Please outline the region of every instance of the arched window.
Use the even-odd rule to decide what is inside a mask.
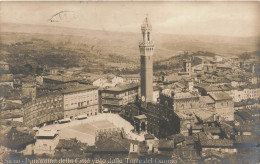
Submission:
[[[168,107],[168,101],[165,101],[165,106]]]
[[[145,41],[145,32],[143,32],[143,41]]]
[[[150,33],[149,31],[147,35],[148,41],[150,41]]]

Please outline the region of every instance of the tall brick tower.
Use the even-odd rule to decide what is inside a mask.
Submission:
[[[153,60],[154,44],[152,40],[151,34],[152,32],[152,27],[148,18],[147,16],[144,20],[142,26],[141,24],[142,40],[139,44],[140,53],[141,57],[141,95],[142,107],[146,107],[147,102],[152,102],[153,98]]]

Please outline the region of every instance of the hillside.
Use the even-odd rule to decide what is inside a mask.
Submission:
[[[79,29],[63,27],[46,26],[36,25],[20,25],[7,23],[3,23],[0,28],[1,34],[1,43],[12,43],[20,41],[28,41],[32,38],[44,39],[51,42],[51,43],[68,42],[75,44],[85,44],[92,47],[92,49],[103,55],[116,54],[127,57],[131,56],[134,60],[138,60],[139,54],[138,44],[141,37],[139,32],[135,33],[128,33],[108,31],[102,31],[83,29]],[[197,36],[177,35],[158,33],[156,33],[152,35],[156,45],[154,56],[155,60],[165,59],[183,52],[184,51],[192,52],[201,51],[206,51],[225,56],[235,55],[239,55],[246,52],[256,51],[258,47],[257,44],[259,40],[257,37],[244,38],[234,37],[212,36]]]
[[[20,25],[3,23],[0,27],[0,60],[7,61],[11,66],[13,73],[40,73],[44,65],[52,66],[73,67],[82,67],[89,72],[97,72],[102,73],[106,72],[117,73],[139,73],[139,49],[138,45],[140,37],[140,33],[129,33],[81,29],[31,25]],[[246,52],[252,52],[257,51],[257,38],[241,38],[214,36],[190,36],[161,34],[153,34],[153,40],[155,41],[154,64],[154,71],[177,70],[182,67],[182,60],[186,57],[183,53],[206,55],[218,55],[227,56],[240,55]],[[207,52],[202,54],[199,52]]]

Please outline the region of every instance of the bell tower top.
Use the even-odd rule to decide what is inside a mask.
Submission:
[[[139,44],[139,46],[148,46],[153,47],[152,34],[151,36],[152,32],[152,26],[148,17],[148,15],[146,15],[146,17],[143,22],[141,26],[142,37],[142,41]]]
[[[146,16],[146,17],[143,22],[141,26],[141,30],[143,31],[148,30],[152,30],[152,24],[151,26],[150,21],[148,17],[148,13]]]

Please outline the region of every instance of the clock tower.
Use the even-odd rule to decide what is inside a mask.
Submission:
[[[140,53],[141,69],[141,95],[142,107],[146,107],[147,102],[152,102],[153,100],[153,60],[154,44],[152,40],[152,27],[148,18],[149,17],[146,17],[143,22],[141,26],[142,37],[142,41],[139,44]]]

